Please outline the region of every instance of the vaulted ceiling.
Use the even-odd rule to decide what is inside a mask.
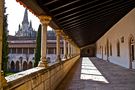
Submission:
[[[135,1],[133,0],[18,0],[16,1],[21,1],[25,6],[29,8],[37,15],[43,14],[43,13],[51,16],[53,21],[50,25],[58,27],[61,29],[80,47],[83,47],[94,43],[102,36],[115,24],[124,16],[131,10],[135,7]]]

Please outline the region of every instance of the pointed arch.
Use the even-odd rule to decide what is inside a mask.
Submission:
[[[19,72],[19,61],[16,61],[16,72]]]
[[[110,56],[112,56],[112,43],[110,43]]]
[[[117,51],[117,56],[120,57],[120,42],[121,41],[117,40],[117,45],[116,43]]]
[[[27,70],[27,62],[25,60],[23,63],[23,70]]]
[[[14,61],[11,61],[11,71],[14,72],[15,70],[15,65]]]
[[[133,35],[131,34],[130,33],[129,40],[129,68],[132,69],[132,63],[135,59],[135,40]]]
[[[28,67],[29,69],[33,67],[31,60],[28,65]]]

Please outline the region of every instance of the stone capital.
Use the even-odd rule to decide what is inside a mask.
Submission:
[[[61,35],[61,31],[62,30],[59,29],[55,30],[56,34],[56,36],[60,36]]]
[[[67,36],[62,37],[65,38],[63,39],[67,41],[69,37]]]
[[[41,23],[44,24],[48,25],[50,22],[52,18],[49,16],[44,15],[41,15],[37,17],[39,18]]]

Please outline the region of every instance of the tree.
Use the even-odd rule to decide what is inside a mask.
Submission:
[[[36,41],[36,47],[35,56],[35,60],[34,67],[38,67],[37,66],[40,60],[41,56],[41,25],[40,23],[38,30]]]
[[[7,72],[7,68],[8,58],[8,44],[7,39],[8,33],[7,26],[8,28],[7,17],[9,15],[5,14],[6,10],[6,7],[4,10],[4,18],[3,22],[4,20],[3,25],[3,35],[2,48],[2,70],[5,72]]]

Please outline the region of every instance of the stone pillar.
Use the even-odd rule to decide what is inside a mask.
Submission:
[[[49,16],[41,15],[43,16],[39,16],[39,18],[42,24],[41,38],[41,59],[38,65],[40,67],[48,67],[47,60],[46,59],[47,45],[47,27],[50,21],[51,21],[51,17]]]
[[[56,61],[60,62],[61,61],[60,52],[60,33],[61,35],[60,30],[55,30],[56,32]]]
[[[65,36],[64,38],[64,45],[63,43],[64,51],[64,59],[67,59],[67,44]]]
[[[71,49],[70,40],[68,40],[68,58],[72,57],[71,56]]]
[[[73,47],[71,43],[70,45],[70,56],[72,59],[73,55]]]
[[[4,0],[1,0],[0,3],[0,72],[1,70],[0,75],[0,90],[3,90],[3,86],[4,88],[7,84],[6,80],[4,76],[4,72],[2,70],[2,40],[3,30],[3,26],[4,12]]]

